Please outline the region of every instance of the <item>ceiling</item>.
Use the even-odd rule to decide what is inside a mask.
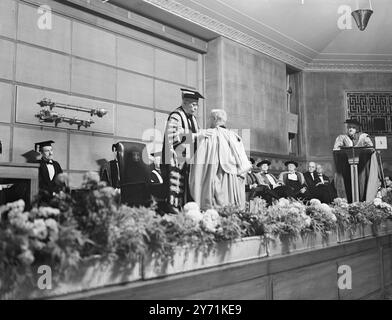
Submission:
[[[111,0],[112,3],[179,29],[208,41],[220,35],[227,37],[304,70],[324,70],[339,71],[343,70],[362,71],[376,71],[392,72],[392,18],[392,0],[372,0],[371,4],[374,12],[365,31],[359,31],[353,19],[345,20],[343,11],[337,12],[345,5],[354,10],[358,8],[369,8],[369,0],[208,0]],[[352,29],[342,29],[338,27],[338,19],[349,27],[351,22]]]

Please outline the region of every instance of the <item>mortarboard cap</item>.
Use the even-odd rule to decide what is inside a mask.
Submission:
[[[204,98],[198,91],[187,89],[181,88],[182,94],[182,98],[188,98],[198,100],[200,98],[204,99]]]
[[[286,167],[287,166],[290,164],[294,164],[297,168],[298,167],[298,163],[297,162],[292,160],[289,160],[284,163]]]
[[[355,119],[348,119],[344,122],[347,124],[355,125],[359,127],[361,127],[361,123]]]
[[[35,144],[35,151],[38,152],[45,146],[51,146],[54,141],[52,140],[47,140],[49,141],[44,141],[36,143]]]
[[[265,159],[261,161],[257,164],[257,167],[261,167],[261,165],[266,164],[271,165],[271,162],[267,159]]]

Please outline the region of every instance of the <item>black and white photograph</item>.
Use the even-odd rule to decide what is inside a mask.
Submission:
[[[268,300],[392,300],[392,0],[0,0],[0,300],[124,300],[141,303],[132,310],[138,319],[201,318],[212,317],[250,319],[249,312],[259,310]]]

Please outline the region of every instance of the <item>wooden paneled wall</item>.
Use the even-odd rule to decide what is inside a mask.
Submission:
[[[163,131],[168,113],[181,104],[180,87],[203,90],[204,84],[203,57],[200,53],[138,31],[104,18],[50,0],[45,2],[52,7],[52,30],[40,30],[37,23],[39,15],[35,1],[1,0],[0,5],[0,139],[3,145],[3,152],[0,156],[0,163],[23,163],[27,160],[21,155],[34,148],[34,142],[51,139],[56,142],[54,146],[55,157],[70,176],[71,186],[78,186],[85,171],[99,169],[97,161],[102,159],[111,160],[114,156],[111,151],[111,145],[118,140],[138,141],[162,141],[162,134],[153,130]],[[81,128],[79,132],[76,127],[60,123],[56,129],[53,124],[39,122],[35,115],[41,109],[36,103],[45,97],[58,102],[90,107],[107,108],[108,114],[102,118],[92,117],[95,122],[90,128]],[[54,109],[61,114],[88,119],[90,114]],[[204,107],[201,101],[199,116],[201,125],[204,119]]]

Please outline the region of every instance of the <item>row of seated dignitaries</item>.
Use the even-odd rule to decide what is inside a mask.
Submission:
[[[285,164],[287,170],[280,173],[278,178],[270,172],[270,168],[271,162],[267,159],[262,160],[256,164],[255,160],[251,157],[252,169],[247,173],[246,182],[246,189],[250,200],[256,197],[260,197],[266,200],[269,205],[274,199],[285,198],[291,198],[303,200],[318,199],[324,203],[331,203],[336,196],[336,191],[328,176],[325,175],[322,165],[313,162],[309,162],[308,167],[308,171],[304,173],[297,171],[298,163],[292,160],[286,161]]]

